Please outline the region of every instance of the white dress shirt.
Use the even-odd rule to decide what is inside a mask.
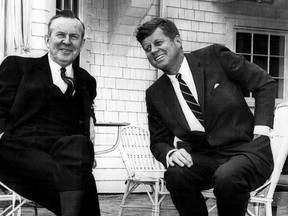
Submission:
[[[50,66],[53,83],[55,85],[59,87],[59,88],[64,94],[67,89],[67,85],[63,80],[61,77],[61,70],[60,72],[61,66],[54,62],[51,58],[49,52],[48,56],[49,64]],[[69,66],[65,67],[66,69],[66,76],[74,78],[74,75],[72,65],[71,63]]]
[[[204,132],[205,130],[201,123],[199,121],[195,116],[189,107],[183,96],[181,91],[179,82],[176,77],[176,75],[167,75],[169,78],[171,82],[179,102],[181,107],[189,126],[191,131],[200,131]],[[180,68],[178,72],[182,74],[182,78],[186,83],[192,94],[198,103],[198,96],[193,78],[187,61],[185,57]]]

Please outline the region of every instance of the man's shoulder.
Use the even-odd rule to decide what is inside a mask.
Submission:
[[[77,76],[80,76],[84,78],[89,78],[93,77],[87,70],[81,67],[77,66],[73,66],[73,70],[79,75]]]
[[[14,55],[10,55],[6,57],[3,61],[4,62],[34,62],[41,59],[43,57],[32,57],[20,56]]]
[[[27,57],[14,55],[10,55],[5,58],[1,64],[2,66],[9,65],[14,67],[18,67],[19,69],[23,69],[23,70],[28,68],[28,69],[33,67],[41,62],[44,56],[40,57]]]
[[[187,53],[186,54],[186,55],[193,54],[199,54],[209,52],[211,52],[221,48],[223,48],[226,46],[219,44],[212,44],[207,46],[191,51],[193,52]]]
[[[232,52],[225,46],[220,44],[214,44],[207,46],[193,51],[189,53],[185,53],[185,57],[186,57],[188,61],[190,66],[192,65],[193,66],[197,65],[200,63],[205,63],[205,61],[208,65],[211,60],[212,59],[216,59],[224,53],[228,53]]]
[[[88,71],[83,68],[77,66],[73,66],[74,74],[77,80],[83,84],[83,85],[87,85],[96,86],[96,80]]]
[[[169,79],[166,74],[164,74],[156,80],[146,91],[148,92],[146,93],[151,92],[153,93],[154,92],[162,89],[163,85],[166,85],[168,81],[169,82],[170,82]]]

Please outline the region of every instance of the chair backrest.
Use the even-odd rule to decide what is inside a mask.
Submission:
[[[146,172],[162,170],[163,168],[159,162],[155,159],[150,150],[150,134],[148,130],[142,127],[138,126],[127,126],[122,128],[121,133],[121,142],[119,146],[119,150],[123,161],[129,176],[129,177],[133,177],[137,172]]]
[[[274,163],[274,168],[269,180],[269,185],[270,183],[269,189],[267,194],[267,198],[273,198],[273,194],[277,185],[288,153],[288,102],[284,102],[286,103],[282,103],[277,106],[275,112],[273,130],[271,136],[271,147],[273,155]]]
[[[0,183],[0,207],[1,205],[0,215],[15,215],[20,216],[21,214],[21,206],[26,203],[27,200],[19,195],[7,186],[1,182]]]

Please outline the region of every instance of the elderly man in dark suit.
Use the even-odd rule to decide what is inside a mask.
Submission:
[[[7,57],[0,66],[0,132],[1,136],[0,145],[0,180],[21,195],[40,204],[53,212],[57,215],[68,216],[100,215],[97,192],[92,170],[94,159],[94,151],[93,144],[89,138],[89,129],[91,116],[95,119],[92,107],[93,100],[96,96],[96,81],[88,72],[78,66],[72,66],[73,62],[78,55],[85,41],[84,36],[85,28],[82,22],[69,10],[65,10],[52,17],[48,25],[48,33],[45,38],[49,53],[40,58],[26,58],[14,56]]]
[[[173,201],[181,216],[204,216],[208,215],[204,199],[201,190],[213,187],[217,199],[218,213],[222,216],[244,216],[247,208],[250,191],[262,185],[273,171],[273,160],[270,145],[269,130],[272,126],[275,98],[275,82],[268,73],[253,63],[246,61],[243,56],[235,54],[224,46],[215,44],[192,52],[188,54],[183,54],[182,42],[177,28],[174,23],[166,19],[155,18],[140,26],[136,36],[144,50],[151,65],[165,73],[146,91],[146,98],[149,128],[151,135],[151,150],[154,156],[167,167],[165,178]],[[255,98],[255,111],[254,116],[248,106],[242,93],[243,89],[251,91]],[[176,149],[173,144],[175,137],[178,141]]]

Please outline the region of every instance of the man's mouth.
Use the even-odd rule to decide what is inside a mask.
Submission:
[[[64,48],[60,49],[62,52],[67,54],[72,52],[72,50],[68,49],[62,49]]]
[[[164,58],[164,55],[162,54],[157,56],[153,59],[157,62],[160,61]]]

